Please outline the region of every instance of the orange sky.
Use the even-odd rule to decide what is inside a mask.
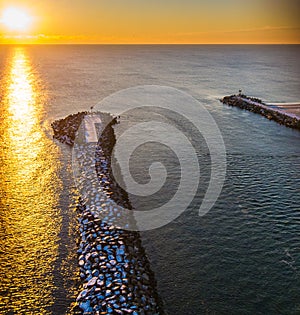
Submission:
[[[0,43],[133,43],[262,43],[300,43],[300,28],[299,15],[300,1],[295,0],[154,0],[44,0],[0,0]],[[26,11],[33,19],[30,29],[21,31],[10,30],[1,20],[1,14],[7,7],[15,7]]]

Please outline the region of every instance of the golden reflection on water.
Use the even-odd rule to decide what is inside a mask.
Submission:
[[[42,85],[29,60],[25,47],[13,48],[2,77],[0,100],[1,104],[0,111],[1,124],[0,129],[0,198],[0,253],[1,257],[0,274],[0,314],[49,314],[53,299],[52,295],[55,288],[53,277],[53,269],[58,250],[58,235],[61,223],[58,208],[58,176],[57,149],[46,136],[41,126],[45,96],[45,92]]]

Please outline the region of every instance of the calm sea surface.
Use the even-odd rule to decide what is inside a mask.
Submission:
[[[77,194],[72,178],[71,149],[52,141],[50,124],[53,120],[81,110],[87,110],[107,96],[122,89],[143,84],[151,84],[172,86],[190,94],[207,108],[217,123],[223,136],[227,153],[227,176],[220,199],[205,217],[198,217],[198,210],[204,193],[202,187],[187,211],[173,222],[159,229],[142,233],[142,239],[157,279],[159,293],[163,300],[166,312],[171,315],[228,314],[300,314],[300,133],[277,124],[257,115],[222,105],[217,98],[237,92],[241,87],[246,94],[262,98],[268,102],[300,102],[300,46],[19,46],[0,46],[0,258],[0,314],[67,314],[77,294],[76,219],[75,209]],[[164,155],[161,160],[174,175],[178,166],[172,158]],[[203,170],[210,168],[210,160],[197,151]],[[153,156],[159,151],[148,145],[140,156]],[[125,115],[124,120],[116,129],[117,133],[131,123],[131,117]],[[135,171],[139,173],[146,160],[135,160]],[[176,179],[169,183],[169,195],[176,189],[177,183]],[[147,121],[149,117],[144,114],[138,117],[138,121]],[[185,130],[194,138],[193,129],[185,125]],[[210,172],[203,172],[204,183]]]

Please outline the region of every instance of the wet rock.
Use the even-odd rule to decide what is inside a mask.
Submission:
[[[54,121],[51,125],[52,128],[54,133],[53,137],[63,143],[65,143],[69,145],[73,145],[76,133],[84,117],[87,113],[88,112],[81,112],[79,113],[70,115],[63,119],[61,119]]]
[[[79,266],[84,266],[85,262],[84,260],[79,260]]]
[[[90,301],[88,300],[85,301],[80,303],[79,306],[83,311],[84,313],[91,312],[92,312],[92,308],[90,304]]]
[[[94,287],[97,281],[97,277],[92,277],[94,278],[91,278],[87,284],[87,287]]]

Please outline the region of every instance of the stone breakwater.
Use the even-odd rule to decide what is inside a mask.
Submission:
[[[111,166],[111,154],[115,141],[113,126],[116,122],[109,114],[97,113],[101,118],[102,123],[110,120],[105,130],[100,131],[101,135],[97,145],[85,142],[84,137],[78,142],[71,137],[67,143],[74,146],[73,152],[78,160],[78,170],[81,175],[77,183],[79,189],[86,197],[79,200],[78,208],[78,216],[80,239],[78,254],[78,261],[80,272],[81,286],[74,313],[79,314],[130,314],[135,315],[142,314],[163,314],[161,301],[157,293],[155,278],[142,245],[139,233],[118,228],[113,224],[116,217],[126,223],[129,220],[134,221],[133,216],[126,217],[121,207],[131,208],[126,192],[114,181]],[[81,124],[86,114],[78,113],[77,119],[66,117],[63,123],[58,124],[63,128],[54,130],[56,139],[65,140],[69,130],[73,131],[73,125],[79,127],[79,137],[84,134],[84,124]],[[96,176],[90,176],[89,171],[92,164],[96,166]],[[99,217],[99,208],[102,213]]]
[[[63,143],[65,143],[69,145],[73,145],[75,139],[76,133],[79,128],[81,123],[87,112],[79,112],[76,114],[72,114],[63,119],[61,119],[54,121],[51,125],[52,128],[54,133],[52,137]]]
[[[261,115],[269,119],[269,120],[273,120],[280,124],[284,125],[291,128],[300,130],[300,119],[298,116],[288,113],[276,108],[271,108],[259,99],[249,97],[245,95],[233,95],[229,96],[226,96],[220,100],[224,104],[231,106],[235,106]]]

